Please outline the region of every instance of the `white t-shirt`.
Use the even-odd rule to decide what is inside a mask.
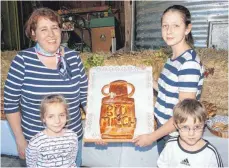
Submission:
[[[183,148],[182,147],[178,141],[179,137],[171,137],[166,144],[165,148],[163,150],[158,159],[157,164],[159,168],[172,167],[202,167],[200,168],[207,167],[223,167],[223,164],[220,156],[215,147],[205,140],[206,144],[200,149],[196,151],[188,151]]]
[[[75,163],[78,149],[78,141],[77,134],[71,130],[65,129],[65,132],[63,136],[57,137],[50,137],[45,134],[41,132],[37,134],[29,141],[29,145],[26,149],[26,161],[27,167],[31,167],[35,168],[40,167],[77,167]]]

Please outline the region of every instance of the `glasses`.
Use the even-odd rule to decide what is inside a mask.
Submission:
[[[195,132],[202,132],[204,127],[204,125],[198,125],[193,128],[188,127],[190,126],[183,126],[181,127],[177,126],[178,130],[180,130],[182,132],[190,132],[188,131],[193,130]]]

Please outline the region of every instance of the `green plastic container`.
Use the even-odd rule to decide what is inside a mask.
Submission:
[[[108,27],[115,26],[115,17],[105,17],[101,18],[92,18],[90,21],[90,28],[104,27]]]

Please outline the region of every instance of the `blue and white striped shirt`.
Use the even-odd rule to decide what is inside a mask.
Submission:
[[[43,168],[60,167],[73,168],[77,167],[75,162],[76,160],[78,149],[78,142],[76,133],[71,130],[65,129],[63,135],[61,136],[57,136],[53,137],[46,135],[43,131],[37,134],[30,140],[28,145],[26,149],[26,163],[28,168]]]
[[[158,86],[159,90],[154,112],[156,117],[159,121],[162,124],[166,123],[173,115],[173,108],[179,101],[179,92],[196,92],[196,97],[199,101],[203,83],[204,75],[204,69],[199,57],[197,55],[195,51],[191,49],[192,50],[188,50],[178,57],[173,60],[169,58],[166,63],[160,75],[158,82]]]
[[[74,51],[64,47],[65,53],[65,57],[70,67],[72,75],[72,80],[66,79],[68,80],[64,81],[59,74],[57,69],[50,69],[45,66],[38,58],[35,51],[35,48],[29,48],[18,53],[12,62],[8,74],[4,89],[4,113],[12,113],[16,112],[21,111],[22,117],[22,127],[26,140],[30,140],[33,136],[44,129],[43,125],[40,118],[40,103],[44,96],[55,93],[58,94],[62,94],[66,99],[68,103],[70,119],[68,123],[68,128],[76,132],[79,138],[81,140],[83,132],[81,120],[80,105],[86,106],[87,92],[88,80],[86,75],[84,69],[82,62],[78,54]]]

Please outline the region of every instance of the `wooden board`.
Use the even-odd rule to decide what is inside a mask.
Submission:
[[[102,139],[102,141],[107,142],[132,142],[132,139]],[[101,139],[83,139],[84,142],[90,143],[99,141]]]

